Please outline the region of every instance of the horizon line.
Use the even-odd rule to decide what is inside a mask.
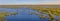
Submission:
[[[1,5],[60,5],[60,4],[0,4]]]

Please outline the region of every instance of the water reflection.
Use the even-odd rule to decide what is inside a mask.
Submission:
[[[18,10],[18,14],[15,16],[5,16],[5,18],[9,21],[47,21],[47,19],[40,19],[37,15],[33,14],[34,15],[29,15],[30,13],[30,11],[35,12],[37,11],[35,11],[30,9],[20,8]],[[12,9],[4,8],[0,8],[1,11],[13,12],[17,11],[17,9]]]

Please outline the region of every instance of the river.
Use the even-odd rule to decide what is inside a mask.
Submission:
[[[35,12],[37,11],[35,11],[30,9],[20,8],[18,9],[18,14],[15,16],[5,16],[5,19],[8,21],[47,21],[47,19],[41,19],[37,16],[34,14],[30,15],[30,11]],[[5,11],[12,12],[17,11],[17,9],[12,9],[4,8],[0,8],[0,11]],[[24,10],[24,11],[23,12],[23,10]]]

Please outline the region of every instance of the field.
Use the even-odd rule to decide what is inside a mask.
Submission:
[[[40,7],[47,8],[45,7],[50,8],[60,8],[60,5],[0,5],[0,8],[15,8],[26,7]]]

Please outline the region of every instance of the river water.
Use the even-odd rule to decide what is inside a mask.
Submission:
[[[0,8],[0,11],[4,11],[7,12],[5,11],[9,12],[13,12],[18,11],[18,14],[15,16],[5,16],[5,19],[8,21],[47,21],[49,19],[45,18],[47,19],[41,19],[36,15],[34,14],[30,15],[30,11],[34,12],[38,12],[37,11],[29,9],[21,8],[17,9],[19,10],[15,9],[11,9],[5,8]]]

